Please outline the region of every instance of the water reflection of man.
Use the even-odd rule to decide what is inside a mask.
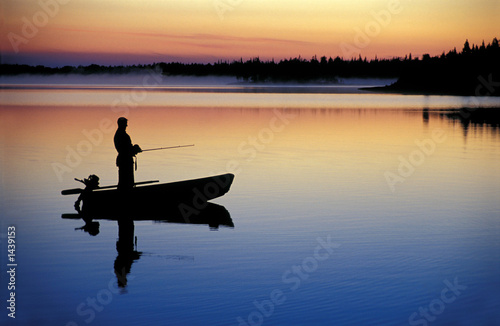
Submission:
[[[120,117],[117,122],[119,125],[114,137],[114,144],[118,154],[116,161],[119,171],[118,189],[131,189],[134,185],[134,164],[133,157],[142,151],[138,145],[132,145],[131,137],[127,134],[126,129],[128,125],[128,121],[125,117]]]
[[[118,239],[116,243],[116,249],[118,253],[114,263],[115,274],[117,278],[118,286],[124,290],[127,286],[128,281],[127,277],[131,270],[132,263],[139,259],[142,253],[137,251],[135,247],[136,245],[136,240],[134,245],[134,223],[132,218],[125,216],[118,219]]]

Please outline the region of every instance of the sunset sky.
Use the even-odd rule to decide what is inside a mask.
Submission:
[[[350,58],[358,55],[383,58],[407,55],[420,56],[424,53],[435,55],[456,47],[461,49],[466,38],[471,43],[489,42],[500,34],[498,19],[500,15],[500,0],[319,0],[315,1],[279,0],[204,0],[181,1],[155,0],[132,1],[127,0],[5,0],[1,4],[2,24],[1,59],[3,63],[23,63],[56,66],[86,64],[126,64],[179,61],[184,62],[213,62],[219,59],[248,59],[258,56],[262,59],[280,59],[299,56],[309,59],[314,55]]]

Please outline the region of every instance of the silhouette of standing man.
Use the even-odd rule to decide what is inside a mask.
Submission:
[[[124,117],[120,117],[117,122],[119,125],[114,137],[114,144],[118,154],[116,161],[119,170],[118,174],[119,178],[118,185],[118,189],[131,189],[134,185],[134,164],[133,157],[142,151],[138,145],[132,145],[131,137],[127,134],[126,129],[129,121]]]

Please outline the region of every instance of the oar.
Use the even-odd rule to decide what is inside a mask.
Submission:
[[[142,152],[152,151],[161,150],[170,149],[186,147],[191,147],[196,145],[192,144],[190,145],[181,145],[168,147],[164,147],[148,149],[142,150]]]
[[[64,219],[81,219],[82,215],[75,213],[65,213],[67,214],[62,214],[61,218]]]
[[[84,189],[78,188],[72,188],[74,189],[70,189],[62,190],[61,193],[63,195],[69,195],[78,194],[82,193]],[[160,181],[158,180],[152,180],[150,181],[146,181],[134,183],[134,185],[140,185],[145,184],[156,183]],[[110,186],[106,186],[97,188],[96,190],[102,189],[106,189],[115,188],[119,186],[117,185],[112,185]]]

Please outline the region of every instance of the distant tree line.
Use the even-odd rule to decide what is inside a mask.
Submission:
[[[500,51],[498,38],[494,38],[490,44],[471,45],[466,41],[462,51],[452,50],[447,53],[432,57],[428,54],[415,58],[410,54],[403,58],[381,59],[376,58],[371,60],[362,57],[346,59],[337,56],[335,58],[323,56],[318,59],[316,55],[309,60],[299,57],[280,60],[262,60],[258,57],[249,60],[219,61],[212,64],[188,64],[176,62],[166,63],[155,63],[147,65],[105,66],[94,64],[87,66],[53,68],[42,66],[14,65],[4,64],[0,66],[0,75],[35,74],[96,74],[100,73],[123,74],[143,71],[147,69],[160,69],[164,75],[212,76],[231,76],[247,82],[307,82],[312,81],[330,83],[338,82],[339,78],[357,77],[362,78],[399,78],[397,82],[385,89],[389,91],[482,95],[477,93],[478,86],[484,80],[500,80]],[[489,95],[498,95],[500,90],[488,86]]]
[[[287,81],[302,82],[322,80],[326,82],[336,82],[338,77],[382,77],[397,78],[408,59],[397,58],[380,60],[374,59],[369,61],[365,58],[360,57],[355,59],[345,60],[339,57],[333,58],[328,58],[324,56],[319,59],[315,56],[309,60],[300,57],[285,59],[278,62],[272,60],[264,61],[257,57],[249,60],[221,61],[205,64],[194,63],[188,64],[176,62],[166,63],[158,63],[143,65],[117,66],[106,66],[93,64],[86,66],[70,66],[58,67],[34,66],[14,64],[5,64],[1,65],[0,75],[36,74],[41,75],[68,74],[80,74],[84,75],[104,73],[115,74],[124,74],[143,71],[147,69],[160,69],[164,75],[175,76],[179,75],[194,76],[229,76],[250,82],[283,82]]]
[[[491,44],[485,45],[484,40],[481,45],[470,45],[467,39],[465,42],[461,53],[455,49],[439,56],[432,57],[427,54],[423,55],[422,60],[414,61],[407,65],[395,83],[385,88],[389,91],[395,91],[417,93],[426,93],[467,95],[480,96],[491,95],[500,96],[500,50],[498,38],[494,38]]]
[[[277,62],[273,60],[262,61],[259,57],[245,61],[241,60],[229,62],[225,61],[220,61],[213,64],[205,64],[160,63],[159,65],[165,75],[184,75],[203,76],[207,75],[226,76],[233,76],[245,81],[254,82],[305,82],[312,81],[337,82],[339,78],[352,77],[393,78],[398,77],[400,71],[404,65],[404,60],[397,58],[380,60],[376,59],[369,61],[365,58],[360,57],[355,59],[345,60],[339,57],[333,58],[324,56],[319,59],[315,56],[308,60],[300,57],[284,59]]]

